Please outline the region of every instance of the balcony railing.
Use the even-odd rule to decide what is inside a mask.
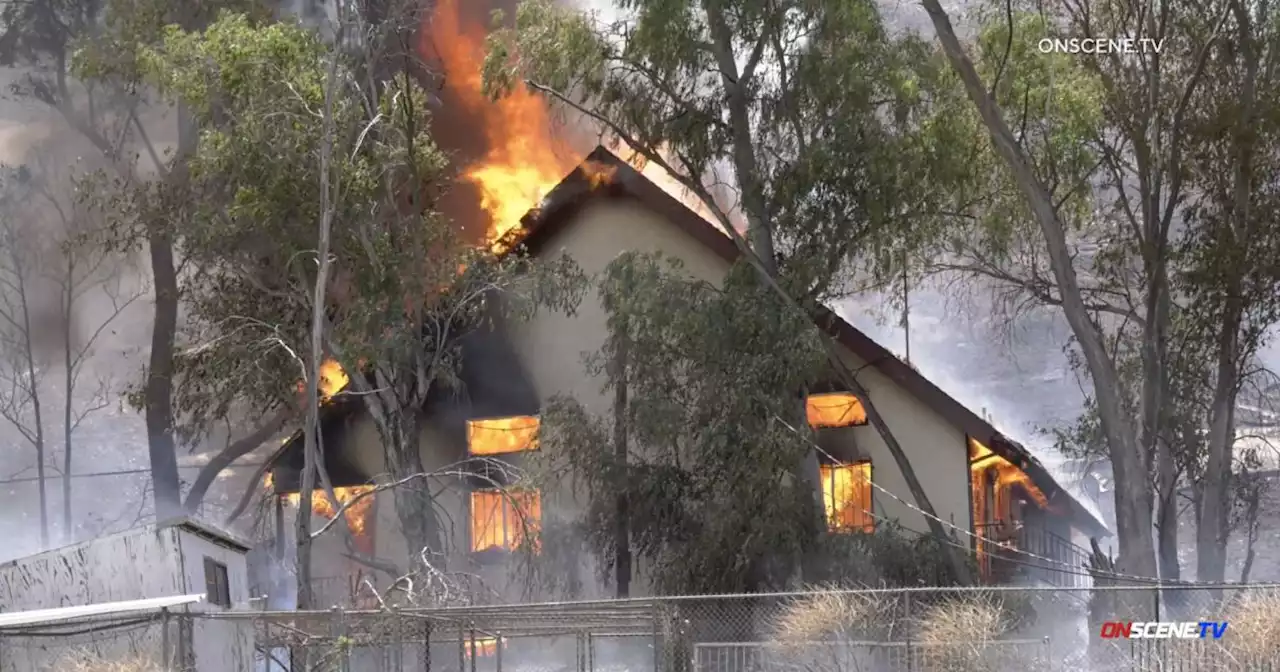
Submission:
[[[979,545],[977,561],[984,583],[1000,584],[1041,582],[1060,587],[1089,586],[1090,577],[1086,568],[1090,553],[1065,538],[1035,524],[996,522],[976,525],[975,533],[984,540]]]

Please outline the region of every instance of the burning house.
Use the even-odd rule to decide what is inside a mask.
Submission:
[[[445,143],[471,137],[476,145],[458,153],[475,158],[463,166],[461,186],[450,195],[481,215],[479,222],[459,215],[459,225],[502,254],[516,246],[534,257],[569,256],[590,276],[625,251],[654,252],[680,259],[691,276],[718,283],[740,254],[730,239],[707,217],[700,203],[689,204],[672,178],[651,166],[638,169],[600,147],[584,160],[551,134],[554,126],[544,100],[523,89],[495,102],[483,94],[480,78],[486,28],[483,4],[440,0],[423,30],[423,54],[438,62],[448,77],[433,124]],[[840,317],[830,312],[818,320],[857,371],[915,468],[937,511],[977,553],[985,577],[992,581],[1012,580],[1015,569],[1028,567],[1026,552],[1043,558],[1041,578],[1057,583],[1080,580],[1077,572],[1054,571],[1082,565],[1088,538],[1108,534],[1102,524],[1051,477],[1030,453]],[[419,455],[428,472],[477,456],[516,464],[537,449],[540,402],[558,394],[575,397],[590,411],[603,414],[611,402],[581,364],[583,353],[598,351],[606,335],[605,312],[591,293],[573,316],[550,313],[468,334],[461,346],[461,396],[439,394],[424,407]],[[314,591],[320,605],[372,598],[360,585],[378,573],[362,558],[384,558],[401,567],[409,557],[391,492],[368,493],[371,483],[387,474],[379,437],[356,395],[336,394],[346,383],[344,372],[328,367],[321,425],[325,466],[337,503],[357,502],[343,513],[352,533],[349,543],[339,535],[320,536],[313,552]],[[894,519],[908,529],[926,529],[894,460],[854,396],[833,388],[808,399],[808,419],[833,462],[820,466],[827,516],[834,530],[872,530],[879,519]],[[526,532],[572,492],[499,492],[483,479],[458,478],[432,491],[441,519],[450,530],[446,564],[497,585],[512,579],[507,562],[525,540]],[[303,458],[301,433],[289,440],[268,481],[278,503],[278,528],[285,528],[283,507],[297,502]],[[313,494],[313,511],[322,519],[332,519],[338,507],[321,491]],[[646,590],[643,576],[636,577],[631,594],[642,595]],[[1018,563],[1003,562],[1012,549],[1023,553]]]
[[[914,466],[939,515],[964,532],[988,580],[1015,580],[1014,571],[1041,564],[1035,577],[1054,583],[1076,581],[1088,538],[1106,535],[1103,525],[1062,487],[1029,452],[837,315],[830,313],[818,319],[855,369],[864,370],[863,380]],[[606,336],[606,313],[590,298],[571,316],[551,312],[473,335],[464,345],[461,369],[466,397],[426,409],[420,455],[428,471],[477,455],[517,461],[522,453],[538,450],[538,403],[556,394],[573,396],[594,413],[607,414],[611,401],[581,363],[583,353],[598,351]],[[600,271],[622,251],[658,252],[681,259],[689,274],[711,282],[721,279],[740,253],[730,239],[716,227],[607,150],[598,148],[521,220],[519,246],[533,256],[570,255],[589,275]],[[895,519],[908,529],[926,530],[924,518],[913,507],[902,474],[854,395],[833,389],[808,399],[808,419],[832,461],[821,468],[828,519],[835,530],[871,530],[879,519]],[[490,585],[501,584],[503,557],[523,542],[522,524],[537,523],[547,506],[572,494],[567,492],[525,492],[514,498],[464,479],[435,498],[456,533],[447,558],[448,567],[483,573]],[[385,470],[380,441],[356,400],[339,397],[325,408],[323,424],[326,467],[340,498],[352,496]],[[350,510],[361,543],[377,557],[405,559],[407,551],[398,532],[392,497],[372,497],[368,507]],[[294,498],[301,464],[300,437],[295,438],[273,476],[277,494]],[[328,566],[315,571],[320,581],[349,575],[354,566]],[[635,596],[645,593],[642,567],[631,590]],[[331,504],[319,497],[317,512]],[[1017,551],[1016,562],[1003,562]]]

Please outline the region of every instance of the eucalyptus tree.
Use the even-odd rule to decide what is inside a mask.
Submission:
[[[492,33],[484,72],[491,91],[499,96],[515,87],[527,87],[598,127],[607,140],[670,173],[701,201],[771,290],[797,315],[811,317],[823,302],[837,298],[849,289],[851,277],[894,278],[907,249],[931,235],[942,188],[964,170],[921,124],[921,113],[941,73],[926,44],[912,37],[894,38],[887,33],[874,3],[864,0],[758,2],[709,0],[619,1],[615,18],[587,15],[542,0],[521,3],[511,28]],[[845,386],[859,396],[873,425],[888,444],[918,506],[932,514],[933,508],[906,457],[866,390],[826,341],[827,358]],[[818,493],[817,457],[811,450],[795,469],[801,483]],[[940,539],[947,539],[942,522],[929,517],[931,532]],[[958,574],[965,572],[959,553],[951,553]],[[720,186],[732,182],[729,197]]]
[[[987,209],[978,221],[957,234],[950,269],[974,273],[1016,289],[1024,300],[1061,310],[1071,330],[1077,364],[1090,383],[1088,407],[1114,473],[1120,572],[1177,579],[1177,494],[1186,482],[1189,465],[1201,464],[1199,486],[1207,506],[1199,507],[1199,578],[1219,580],[1235,431],[1231,419],[1244,365],[1275,318],[1275,265],[1263,260],[1276,237],[1268,185],[1253,172],[1270,160],[1270,110],[1260,78],[1273,76],[1273,69],[1263,68],[1274,33],[1264,5],[1243,13],[1231,3],[1182,4],[1064,2],[1031,7],[1007,4],[996,9],[976,52],[967,51],[937,1],[925,0],[943,49],[967,95],[966,115],[990,135],[984,181],[995,183],[1007,210]],[[1038,53],[1042,40],[1067,37],[1111,37],[1134,34],[1146,39],[1133,54],[1112,50],[1093,55]],[[1171,409],[1194,408],[1208,390],[1217,410],[1204,417],[1208,443],[1178,454],[1171,435],[1184,429]],[[1258,257],[1223,242],[1248,231],[1262,252]],[[1202,369],[1195,356],[1217,358],[1216,371]],[[1152,525],[1158,529],[1159,554],[1152,542]],[[1187,387],[1188,371],[1203,385]],[[1059,143],[1043,143],[1046,132]]]
[[[449,183],[445,157],[430,138],[425,92],[412,77],[393,77],[371,83],[354,58],[316,32],[291,24],[226,13],[199,32],[170,28],[162,41],[138,53],[145,82],[189,108],[203,131],[188,161],[190,177],[179,193],[188,206],[180,245],[196,270],[184,284],[189,345],[179,359],[178,404],[196,419],[215,417],[237,402],[267,408],[297,404],[297,380],[315,383],[318,358],[307,354],[318,336],[322,355],[337,362],[349,377],[347,393],[356,395],[378,431],[389,477],[403,482],[393,492],[401,530],[415,559],[443,552],[444,532],[425,478],[419,446],[421,411],[435,388],[457,384],[458,337],[479,325],[496,299],[517,318],[541,307],[571,309],[580,279],[570,262],[534,264],[519,255],[500,260],[465,240],[433,204]],[[317,259],[317,224],[329,223],[328,256]],[[310,533],[300,528],[302,545]]]

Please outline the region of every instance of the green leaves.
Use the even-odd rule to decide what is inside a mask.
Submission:
[[[628,400],[625,420],[630,440],[627,460],[619,460],[611,446],[611,422],[589,415],[575,400],[559,399],[543,411],[541,459],[552,461],[547,474],[571,473],[590,495],[588,508],[580,522],[604,563],[610,562],[617,511],[614,496],[626,495],[634,549],[652,565],[661,590],[710,592],[760,589],[780,580],[775,564],[787,565],[814,537],[802,523],[809,504],[803,489],[782,487],[808,449],[807,428],[791,426],[800,404],[796,392],[819,378],[827,362],[810,324],[798,319],[758,283],[754,270],[744,264],[734,268],[722,289],[690,278],[677,260],[629,252],[616,259],[600,276],[600,298],[609,315],[610,341],[588,361],[590,370],[605,375],[609,391],[625,385]],[[625,370],[615,365],[625,359]]]
[[[948,183],[963,171],[935,167],[950,147],[929,142],[924,126],[939,78],[924,41],[887,35],[874,3],[865,0],[703,3],[686,0],[630,0],[618,3],[620,18],[612,22],[561,7],[547,0],[529,0],[519,5],[514,28],[494,32],[485,66],[486,84],[495,96],[530,81],[555,101],[587,112],[621,148],[667,164],[696,183],[729,180],[751,199],[735,204],[729,190],[704,185],[694,191],[705,201],[714,201],[727,219],[753,218],[768,227],[789,285],[808,296],[830,298],[840,293],[840,280],[856,269],[892,276],[906,249],[914,249],[939,231],[936,218]]]
[[[223,11],[200,32],[171,25],[134,45],[131,75],[192,112],[200,128],[199,143],[183,164],[183,180],[127,188],[136,219],[169,224],[191,270],[181,282],[187,309],[175,406],[194,434],[239,405],[260,409],[299,402],[297,382],[305,376],[318,224],[322,216],[320,152],[328,145],[333,226],[325,347],[353,378],[353,388],[378,390],[375,404],[387,414],[417,413],[433,385],[453,383],[457,336],[493,315],[495,306],[523,318],[542,308],[572,310],[585,282],[570,262],[540,265],[518,255],[499,260],[460,237],[452,223],[433,209],[437,197],[448,187],[447,158],[431,139],[426,94],[409,76],[369,83],[360,54],[343,52],[300,25]]]

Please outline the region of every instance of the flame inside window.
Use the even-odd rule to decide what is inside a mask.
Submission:
[[[852,393],[842,392],[809,395],[806,401],[806,411],[808,423],[814,428],[833,428],[865,425],[867,421],[865,410],[859,400]]]
[[[1008,501],[1007,493],[1016,483],[1024,493],[1041,508],[1048,508],[1047,497],[1024,471],[1001,456],[996,454],[978,440],[969,439],[970,468],[975,483],[980,483],[988,471],[994,468],[996,473],[997,500]],[[1004,520],[1008,518],[1009,511],[1006,505],[993,512],[995,520]],[[975,516],[975,520],[983,520],[985,516]]]
[[[538,447],[537,438],[540,422],[537,416],[512,416],[514,417],[481,419],[468,421],[468,445],[472,455],[493,455],[534,450]]]
[[[875,521],[872,511],[871,462],[859,462],[845,465],[820,465],[820,472],[822,480],[823,497],[828,524],[832,532],[860,530],[866,532],[874,531]]]
[[[521,547],[530,533],[536,533],[541,520],[541,508],[540,493],[535,491],[507,492],[492,490],[483,490],[471,492],[471,551],[478,552],[496,549],[511,550]]]
[[[464,655],[466,659],[470,659],[472,654],[472,645],[474,641],[475,654],[477,658],[486,657],[491,657],[496,655],[500,640],[496,637],[475,637],[474,639],[468,638],[464,643]],[[503,648],[506,648],[507,639],[504,637],[501,641]]]
[[[376,494],[370,494],[351,504],[344,512],[358,549],[369,554],[373,553],[373,539],[369,525],[373,517]],[[312,494],[311,506],[313,514],[331,520],[335,517],[338,507],[347,504],[362,494],[372,491],[375,486],[357,486],[353,487],[334,487],[334,493],[338,501],[338,506],[334,505],[323,490],[315,490]],[[287,498],[291,505],[298,506],[301,498],[299,493],[288,493]],[[270,489],[274,486],[269,473],[264,480],[265,487]]]

